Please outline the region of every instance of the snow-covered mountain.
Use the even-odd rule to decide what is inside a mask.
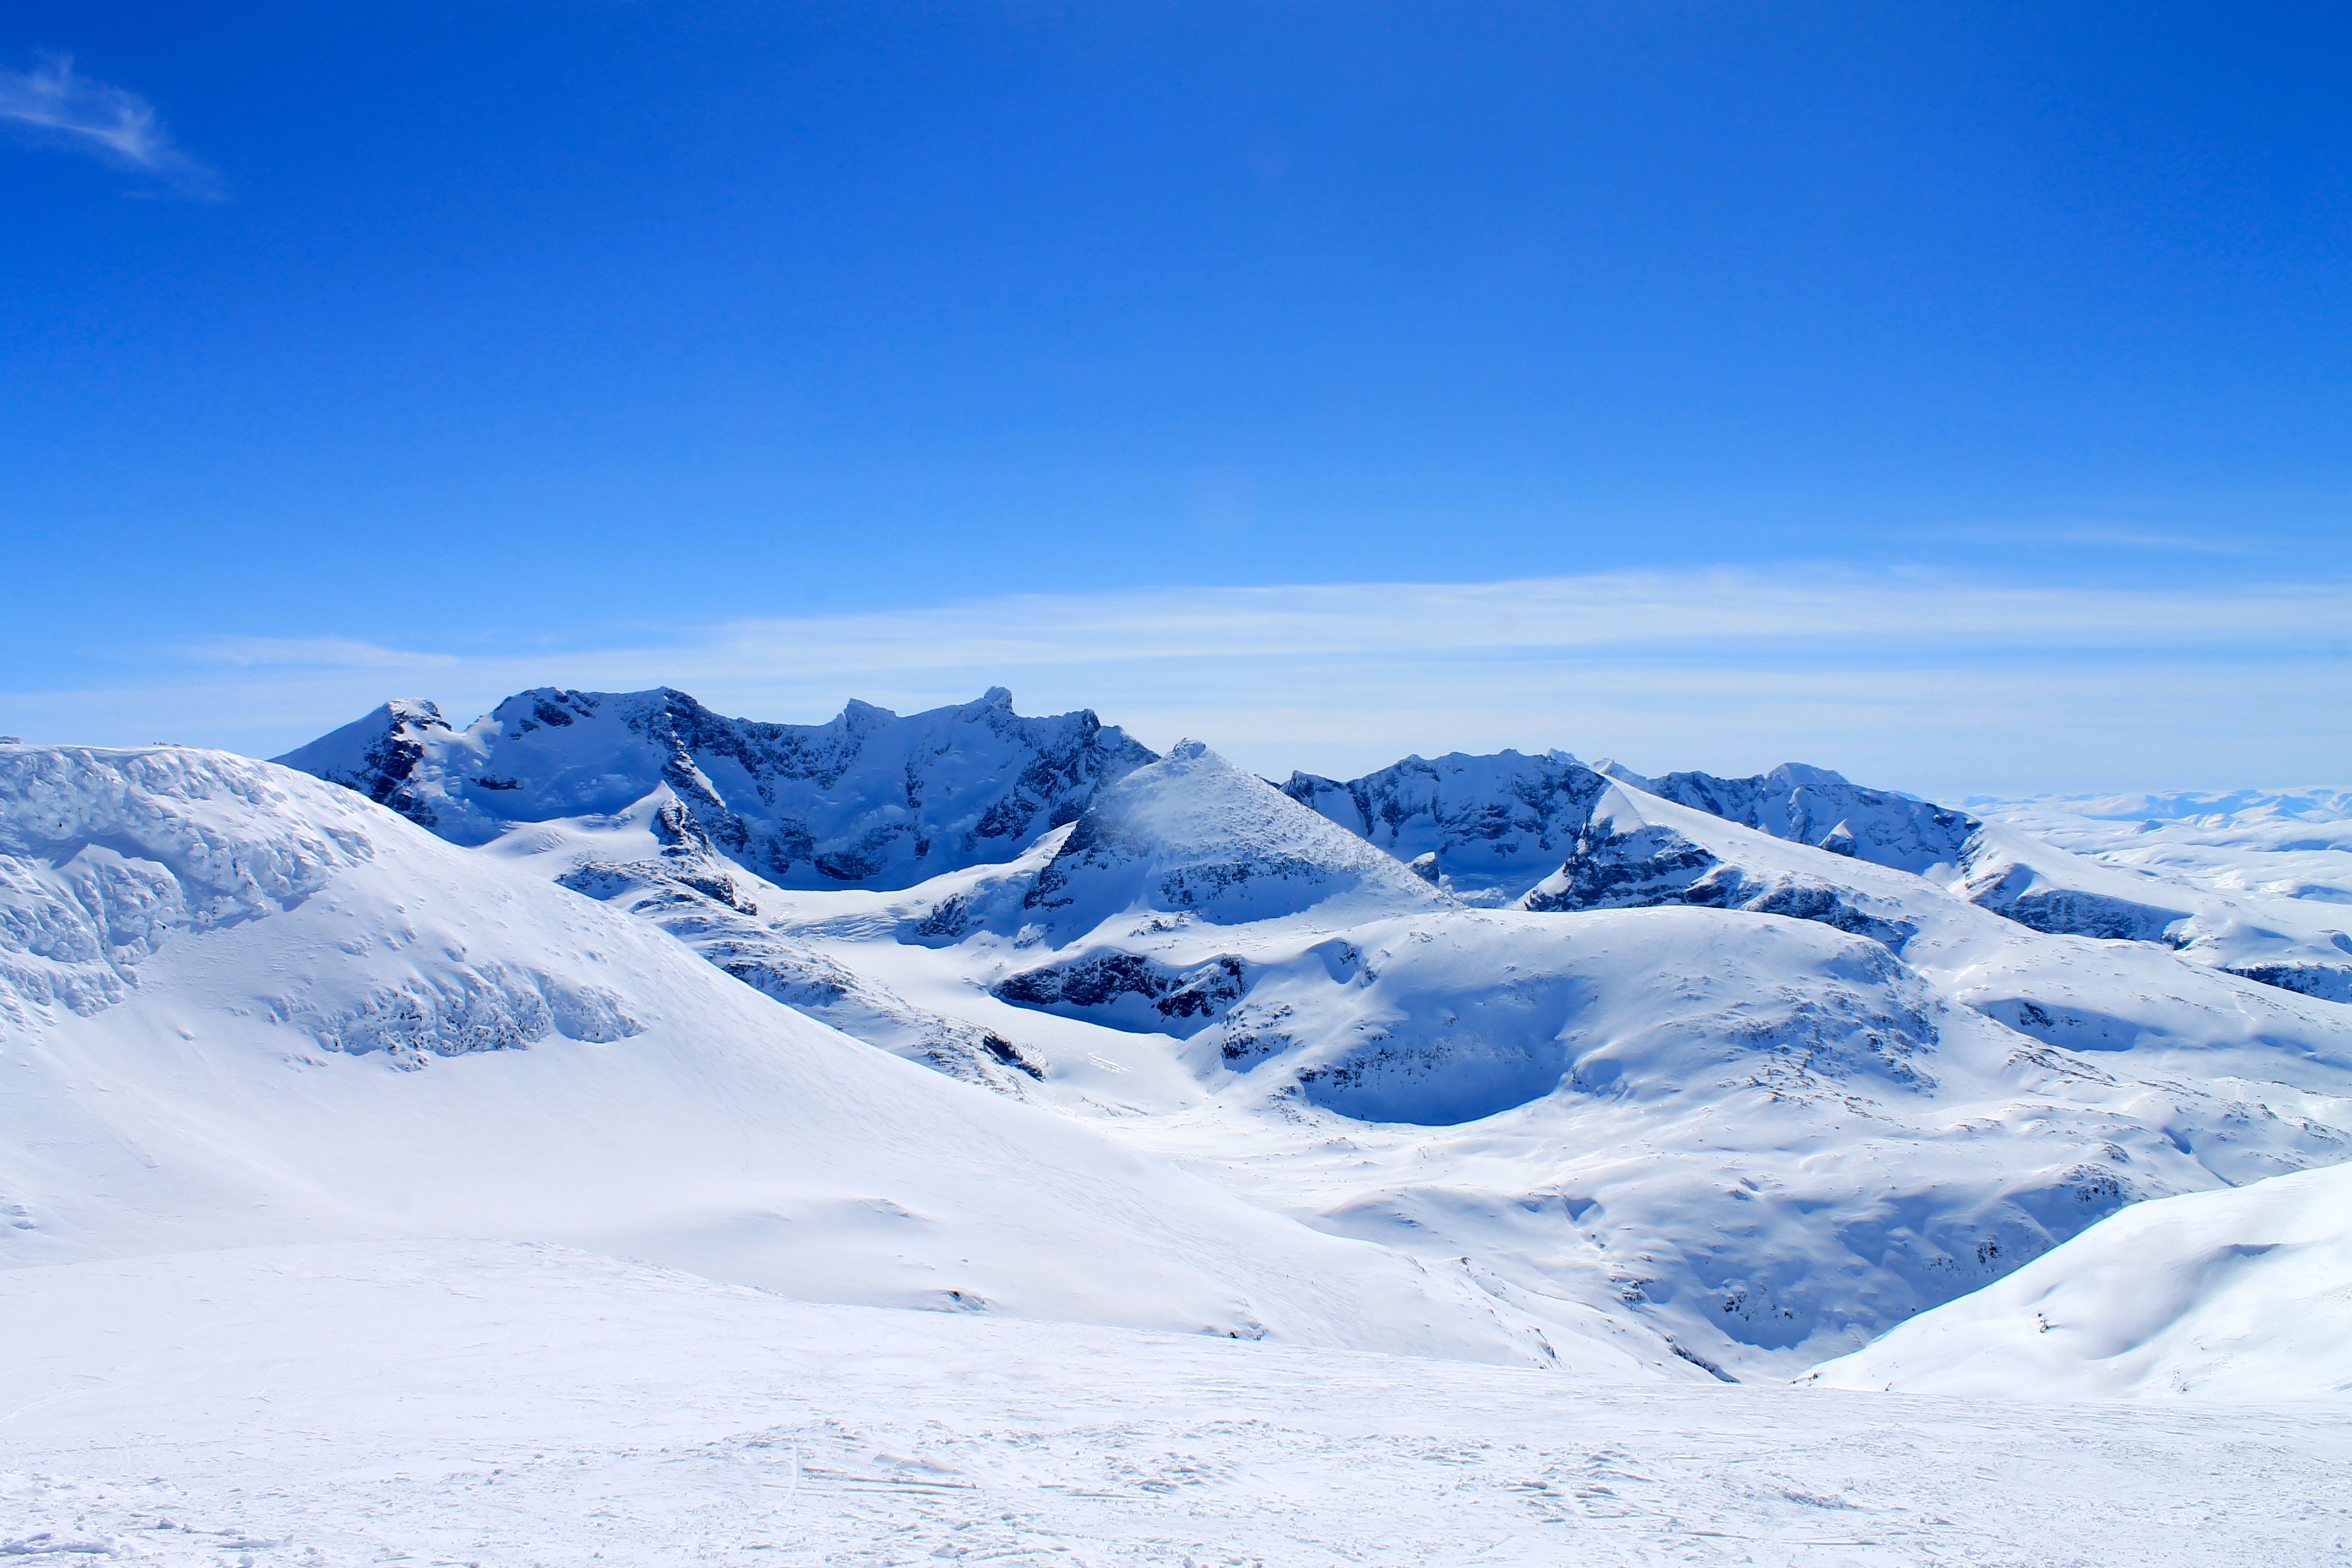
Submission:
[[[2090,860],[2009,826],[1888,791],[1856,786],[1832,771],[1788,763],[1759,776],[1727,779],[1696,772],[1645,777],[1612,762],[1588,766],[1563,751],[1533,757],[1509,752],[1412,759],[1345,784],[1297,773],[1282,787],[1294,799],[1412,864],[1433,881],[1470,901],[1558,910],[1683,902],[1798,916],[1877,936],[1852,890],[1832,858],[1902,872],[2039,932],[2168,944],[2195,962],[2273,985],[2335,1001],[2352,1001],[2352,940],[2342,914],[2291,899],[2252,897],[2152,876],[2108,858]],[[1769,871],[1661,827],[1628,838],[1644,799],[1655,799],[1823,853]]]
[[[517,694],[459,731],[428,701],[397,700],[277,761],[352,788],[457,844],[480,845],[519,824],[621,813],[666,784],[730,857],[779,885],[898,887],[961,867],[1010,858],[1050,828],[1075,819],[1093,793],[1155,755],[1088,711],[1036,719],[1013,714],[1010,691],[996,687],[974,702],[905,717],[856,701],[825,725],[788,725],[724,718],[673,689],[616,695],[544,688]]]
[[[1609,781],[1563,751],[1530,757],[1508,751],[1489,757],[1452,753],[1433,761],[1413,757],[1345,784],[1297,772],[1281,787],[1289,797],[1412,866],[1425,878],[1472,901],[1496,905],[1517,898],[1556,868],[1580,833]]]
[[[1679,772],[1647,779],[1614,763],[1603,763],[1603,772],[1651,794],[1789,841],[1803,843],[1897,869],[1924,874],[1967,864],[1969,842],[1982,825],[1965,814],[1895,793],[1857,786],[1832,770],[1786,763],[1761,775],[1729,780],[1697,772]]]
[[[2142,1204],[2120,1212],[1987,1289],[1908,1321],[1864,1350],[1818,1367],[1807,1380],[1828,1386],[2032,1399],[2159,1396],[2242,1401],[2352,1394],[2352,1164]]]
[[[216,763],[200,795],[224,871],[103,832],[28,836],[6,882],[15,1018],[29,1040],[66,1039],[131,1005],[183,1008],[201,975],[273,977],[204,1001],[205,1025],[341,1083],[348,1061],[415,1060],[448,1081],[445,1047],[530,1046],[463,1058],[485,1083],[513,1074],[575,1121],[580,1096],[656,1108],[667,1131],[618,1167],[659,1198],[604,1198],[634,1229],[582,1210],[611,1180],[583,1180],[471,1232],[613,1248],[615,1235],[671,1237],[639,1255],[759,1283],[837,1279],[838,1299],[977,1305],[1025,1315],[1213,1326],[1330,1342],[1749,1379],[1791,1374],[1996,1279],[2137,1201],[2216,1190],[2352,1158],[2352,1007],[2256,968],[2329,963],[2331,904],[2230,895],[2071,854],[2013,826],[1791,766],[1751,780],[1641,776],[1561,752],[1413,760],[1346,784],[1300,774],[1276,788],[1189,742],[1159,759],[1087,714],[1028,720],[1002,695],[902,720],[855,703],[830,727],[724,721],[667,690],[622,697],[526,692],[460,732],[425,704],[395,704],[288,759],[399,811],[399,817],[281,770]],[[835,1163],[925,1224],[923,1250],[880,1262],[896,1210],[785,1267],[793,1237],[842,1228],[744,1193],[841,1182]],[[1092,1281],[1024,1274],[1003,1227],[1033,1208],[1054,1247],[1099,1247],[1108,1274],[1141,1247],[1172,1260],[1164,1311]],[[1283,1235],[1339,1247],[1333,1287],[1409,1306],[1299,1299],[1262,1272]],[[1175,1174],[1167,1226],[1101,1245],[1087,1228]],[[344,915],[354,948],[321,950],[310,922],[396,865],[403,881]],[[1059,1154],[982,1200],[990,1165],[1040,1125]],[[656,1166],[714,1170],[748,1136],[763,1151],[711,1201]],[[2053,913],[2122,904],[2174,914],[2147,939]],[[239,1125],[257,1159],[306,1169],[316,1150]],[[529,907],[444,931],[434,921],[525,889]],[[154,751],[88,763],[126,776],[198,754]],[[827,1110],[805,1075],[857,1087],[859,1112]],[[513,1135],[493,1187],[517,1190],[532,1138]],[[357,1235],[415,1233],[341,1195]],[[834,1054],[740,1042],[811,1028],[795,1010]],[[1108,1151],[1124,1174],[1056,1174]],[[909,1296],[908,1270],[965,1281]],[[581,1136],[629,1140],[608,1109]],[[681,1155],[706,1115],[731,1130]],[[540,1113],[488,1095],[516,1126]],[[158,793],[110,782],[93,799]],[[319,1121],[372,1114],[349,1098]],[[1222,1226],[1241,1254],[1202,1250]]]
[[[1387,1249],[1317,1232],[1071,1118],[953,1081],[825,1028],[700,960],[652,923],[554,884],[542,868],[446,844],[357,795],[283,768],[207,751],[0,747],[0,1003],[8,1068],[0,1078],[0,1265],[13,1268],[200,1248],[428,1235],[548,1241],[653,1260],[811,1300],[977,1311],[1640,1373],[1646,1359],[1625,1333],[1522,1312]]]
[[[1971,800],[1970,808],[2077,856],[2220,894],[2352,905],[2352,790],[2309,789],[2287,791]]]

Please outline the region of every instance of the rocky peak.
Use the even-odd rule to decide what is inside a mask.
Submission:
[[[483,844],[519,823],[618,813],[665,784],[704,826],[719,852],[759,875],[789,887],[902,887],[952,868],[1013,859],[1045,831],[1076,819],[1098,788],[1154,760],[1155,754],[1088,710],[1034,719],[1014,713],[1009,690],[995,687],[976,701],[908,716],[855,700],[824,724],[794,725],[723,717],[677,689],[608,694],[543,687],[514,695],[460,732],[426,703],[393,704],[278,761],[354,788],[457,843]]]

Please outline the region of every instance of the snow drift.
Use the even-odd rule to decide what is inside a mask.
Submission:
[[[2352,1165],[2273,1177],[2232,1190],[2192,1194],[2138,1205],[2109,1217],[1998,1282],[1904,1323],[1860,1352],[1822,1364],[1806,1381],[1836,1387],[2025,1399],[2155,1396],[2249,1401],[2352,1394]]]

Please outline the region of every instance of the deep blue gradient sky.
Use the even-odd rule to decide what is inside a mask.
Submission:
[[[177,153],[142,172],[65,132],[0,137],[0,521],[9,692],[168,683],[169,650],[223,638],[338,639],[461,658],[661,641],[712,624],[1168,585],[1480,582],[1634,569],[1927,571],[1984,584],[2166,594],[2345,579],[2352,491],[2352,14],[2340,5],[61,5],[0,9],[0,71],[72,70],[151,102]]]

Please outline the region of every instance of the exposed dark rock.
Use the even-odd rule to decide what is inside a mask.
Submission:
[[[1046,1010],[1082,1012],[1105,1008],[1127,997],[1138,998],[1153,1016],[1153,1026],[1181,1036],[1192,1036],[1245,995],[1250,981],[1244,962],[1226,954],[1180,971],[1137,953],[1108,952],[1023,972],[998,983],[991,992],[1001,1000]]]

